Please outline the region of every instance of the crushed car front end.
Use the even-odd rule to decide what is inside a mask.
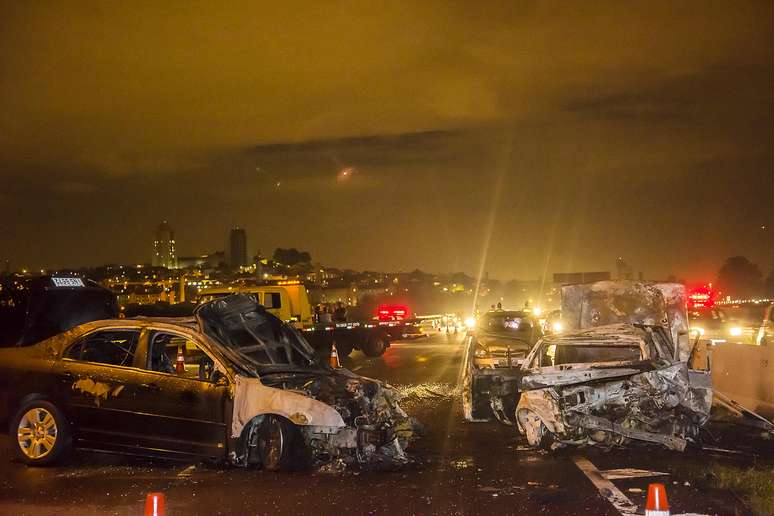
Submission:
[[[713,395],[709,371],[694,369],[694,343],[688,337],[685,290],[682,285],[624,281],[606,281],[562,287],[562,332],[546,336],[536,343],[526,358],[506,367],[482,367],[476,356],[477,344],[470,338],[466,355],[463,403],[465,418],[475,421],[491,419],[491,414],[505,424],[517,425],[531,446],[549,448],[576,445],[622,446],[637,443],[652,443],[674,450],[683,450],[688,443],[697,439],[701,427],[708,421]]]
[[[637,327],[628,325],[614,325],[544,340],[531,357],[532,371],[526,371],[521,381],[521,394],[516,412],[519,426],[532,447],[554,448],[566,445],[595,445],[622,446],[637,442],[655,443],[681,452],[689,441],[696,440],[700,427],[708,421],[712,398],[712,390],[708,375],[702,372],[689,370],[687,362],[669,360],[649,339],[662,328]],[[632,360],[610,360],[627,357],[628,352],[616,352],[616,348],[639,349],[640,355]],[[587,362],[567,361],[562,359],[563,354],[583,355]],[[540,364],[550,350],[557,365]]]
[[[411,461],[404,450],[417,435],[418,423],[400,408],[398,394],[390,387],[378,381],[363,377],[344,369],[334,369],[316,357],[314,351],[296,330],[283,323],[260,306],[251,295],[233,295],[209,302],[198,309],[196,315],[203,332],[211,338],[234,369],[234,408],[230,434],[236,445],[231,455],[232,462],[245,465],[258,462],[262,428],[268,418],[280,418],[286,425],[292,425],[293,437],[300,439],[296,456],[304,462],[317,466],[325,464],[371,466],[404,464]]]

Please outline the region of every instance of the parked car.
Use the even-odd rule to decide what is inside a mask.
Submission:
[[[131,454],[160,455],[175,458],[200,458],[240,465],[257,465],[269,470],[289,469],[304,464],[317,464],[339,459],[346,463],[408,461],[404,450],[414,436],[414,421],[399,407],[396,393],[381,382],[358,376],[345,369],[335,369],[316,359],[312,348],[298,332],[267,311],[252,296],[239,294],[217,299],[199,306],[193,318],[169,319],[111,319],[80,322],[68,330],[25,345],[0,350],[0,417],[7,426],[16,456],[29,465],[45,465],[63,461],[74,446]],[[28,328],[44,326],[50,318],[45,312],[28,322]],[[92,309],[88,295],[77,305],[86,313]],[[81,287],[72,286],[67,299],[78,299]]]

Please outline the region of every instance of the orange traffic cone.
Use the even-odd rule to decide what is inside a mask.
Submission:
[[[649,484],[645,513],[646,516],[670,516],[670,510],[664,484],[658,483]]]
[[[147,495],[145,505],[144,516],[164,516],[165,510],[165,498],[163,493],[159,492],[152,492]]]
[[[182,349],[182,347],[178,347],[177,355],[176,360],[176,365],[175,369],[177,374],[184,374],[185,370],[185,361]]]
[[[333,342],[332,345],[331,353],[330,358],[330,366],[333,368],[340,368],[341,366],[338,355],[335,342]]]

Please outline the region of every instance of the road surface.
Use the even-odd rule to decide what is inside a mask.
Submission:
[[[678,454],[654,449],[608,452],[589,450],[551,455],[526,449],[515,429],[498,424],[469,424],[462,421],[458,383],[461,358],[461,337],[439,334],[428,339],[396,342],[381,358],[368,358],[356,351],[343,365],[363,375],[386,380],[404,394],[403,407],[424,424],[426,435],[410,450],[418,463],[405,471],[332,474],[327,472],[275,473],[202,464],[159,461],[78,451],[68,466],[49,468],[28,468],[12,460],[8,437],[2,436],[0,446],[4,456],[0,461],[0,514],[141,514],[147,492],[164,492],[168,514],[385,514],[576,514],[614,515],[622,513],[609,501],[610,489],[596,486],[578,465],[604,470],[633,468],[669,474],[665,476],[616,480],[611,484],[642,512],[649,480],[666,483],[672,513],[748,514],[746,507],[733,493],[710,489],[706,479],[706,467],[711,461],[722,460],[699,453]]]

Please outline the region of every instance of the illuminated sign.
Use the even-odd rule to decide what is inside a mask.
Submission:
[[[54,286],[57,287],[85,287],[84,281],[80,278],[66,277],[52,277],[51,279]]]

